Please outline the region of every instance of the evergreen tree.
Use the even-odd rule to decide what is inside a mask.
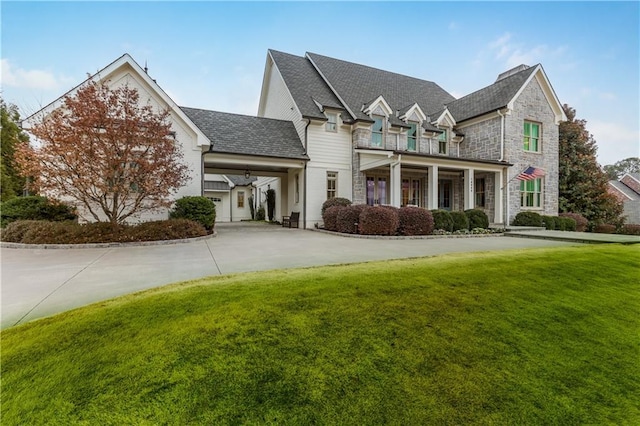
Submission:
[[[640,157],[631,157],[618,161],[612,165],[605,165],[604,170],[607,174],[610,180],[618,180],[622,178],[625,174],[630,173],[640,173]]]
[[[576,110],[565,104],[563,108],[568,120],[559,124],[559,208],[560,212],[580,213],[592,223],[619,223],[622,212],[622,206],[607,190],[609,178],[596,161],[597,146],[593,136],[586,130],[586,120],[576,119]]]
[[[18,172],[14,159],[15,150],[19,144],[28,143],[29,138],[22,130],[19,126],[20,116],[15,105],[8,105],[0,98],[0,113],[1,125],[0,144],[1,148],[0,167],[0,198],[3,202],[17,195],[22,195],[25,185],[25,179]]]

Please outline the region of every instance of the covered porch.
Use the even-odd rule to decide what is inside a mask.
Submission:
[[[456,158],[443,156],[391,151],[358,149],[358,162],[363,181],[363,191],[354,191],[354,202],[365,203],[371,205],[386,204],[398,207],[412,205],[429,209],[439,209],[459,211],[477,208],[484,210],[492,223],[499,224],[504,223],[505,204],[503,187],[507,169],[511,164],[503,162]]]

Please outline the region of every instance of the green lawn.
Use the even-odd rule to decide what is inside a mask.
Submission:
[[[515,425],[640,424],[640,246],[597,245],[593,246],[473,254],[214,277],[129,296],[2,331],[1,425],[42,424],[173,424],[316,424],[419,425],[504,424]]]

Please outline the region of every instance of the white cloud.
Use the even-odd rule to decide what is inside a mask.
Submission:
[[[458,23],[454,21],[451,21],[448,26],[448,29],[452,31],[457,30],[459,27]]]
[[[592,120],[587,122],[587,129],[593,136],[596,141],[598,148],[597,156],[600,164],[605,165],[614,163],[624,158],[640,156],[640,131],[631,128],[625,125],[620,123],[596,120]]]
[[[568,51],[568,47],[564,45],[552,48],[544,44],[540,44],[532,47],[514,40],[514,36],[508,32],[487,44],[489,51],[493,54],[496,59],[503,60],[506,66],[510,68],[517,66],[521,64],[532,65],[543,62],[543,58],[548,57],[561,57]]]
[[[0,81],[3,86],[8,86],[20,88],[47,90],[59,90],[70,81],[63,77],[56,76],[49,71],[36,69],[32,70],[26,70],[15,66],[6,59],[1,59],[1,66]]]

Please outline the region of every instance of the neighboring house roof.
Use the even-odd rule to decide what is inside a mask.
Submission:
[[[344,107],[335,95],[322,79],[309,61],[305,58],[273,50],[268,50],[271,56],[284,81],[303,117],[325,119],[327,119],[318,107],[316,102],[325,107],[344,110]]]
[[[231,188],[227,182],[205,180],[204,183],[204,190],[223,191],[227,191]]]
[[[426,114],[440,110],[448,103],[452,102],[455,98],[435,83],[428,81],[366,66],[307,52],[306,56],[327,83],[350,111],[354,119],[371,120],[362,110],[363,105],[382,95],[387,103],[395,110],[417,103]]]
[[[245,178],[244,176],[238,175],[225,175],[225,177],[231,181],[234,185],[235,186],[248,186],[250,185],[258,179],[255,177]]]
[[[622,194],[624,199],[633,200],[640,200],[640,195],[632,189],[623,183],[615,180],[611,180],[608,185],[610,185],[621,194]]]
[[[493,84],[447,104],[449,110],[457,122],[459,122],[493,111],[506,107],[533,73],[538,69],[538,66],[533,66],[498,80]]]
[[[278,120],[185,107],[180,107],[190,119],[207,137],[212,142],[211,152],[295,159],[309,160],[295,128],[291,121]]]
[[[627,173],[619,181],[613,180],[609,180],[609,192],[615,196],[618,200],[623,202],[623,215],[626,216],[626,222],[632,224],[640,224],[640,173]]]

